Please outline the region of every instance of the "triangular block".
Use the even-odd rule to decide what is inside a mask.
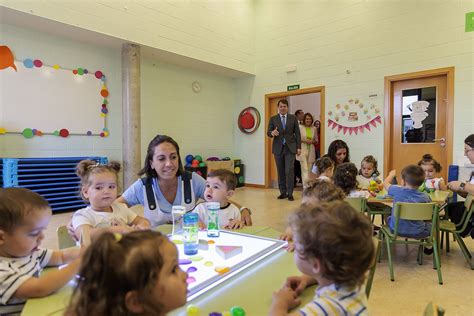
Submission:
[[[242,246],[232,246],[216,245],[216,251],[222,258],[227,259],[239,254],[242,252],[243,248]]]

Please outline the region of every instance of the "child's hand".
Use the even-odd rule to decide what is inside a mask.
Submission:
[[[395,170],[391,170],[388,175],[388,177],[395,177],[396,175],[396,170],[394,169]]]
[[[290,227],[287,227],[284,234],[280,235],[280,240],[289,241],[287,242],[294,240],[292,239],[293,235],[292,231]]]
[[[244,227],[245,226],[244,222],[241,221],[236,219],[230,219],[228,223],[224,228],[229,229],[240,229]]]
[[[306,277],[304,276],[291,276],[286,279],[284,286],[292,290],[299,296],[308,285],[308,281]]]
[[[294,252],[295,248],[295,246],[293,242],[288,242],[287,246],[286,248],[287,252]]]
[[[206,229],[206,225],[202,222],[200,221],[199,220],[198,225],[199,230],[204,230]]]
[[[123,234],[127,233],[138,230],[139,229],[135,226],[114,226],[116,227],[121,231],[119,232]]]
[[[117,218],[115,218],[111,219],[111,223],[110,221],[111,226],[127,226],[127,224],[123,221]]]
[[[68,223],[67,224],[68,235],[75,241],[79,241],[79,239],[76,235],[76,233],[72,223],[72,215]]]
[[[273,293],[273,298],[271,310],[275,312],[284,310],[287,311],[294,308],[300,304],[300,300],[296,292],[290,288],[286,287],[282,287],[279,291]]]
[[[292,242],[292,234],[290,233],[286,233],[282,234],[279,238],[281,240],[290,242],[291,240]]]
[[[128,226],[130,227],[134,230],[146,230],[150,228],[139,224],[136,225],[132,225]]]

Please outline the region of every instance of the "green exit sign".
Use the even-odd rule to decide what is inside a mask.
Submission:
[[[300,89],[300,85],[298,84],[294,85],[287,86],[287,91],[291,91]]]
[[[465,28],[465,32],[470,32],[474,31],[474,12],[468,12],[470,13],[466,13]]]

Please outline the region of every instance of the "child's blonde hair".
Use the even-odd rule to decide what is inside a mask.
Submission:
[[[372,225],[369,218],[357,211],[345,201],[335,201],[311,206],[301,205],[290,217],[291,227],[294,233],[295,241],[302,247],[298,251],[301,256],[306,259],[317,258],[322,266],[322,276],[327,279],[337,284],[351,286],[362,285],[364,281],[366,272],[374,260],[375,248],[372,238]]]
[[[344,200],[345,196],[344,192],[338,187],[332,183],[332,182],[320,179],[316,179],[308,182],[307,187],[303,190],[302,197],[309,199],[313,199],[319,202],[329,202],[339,200]]]
[[[112,173],[116,176],[116,180],[118,180],[118,174],[121,168],[120,162],[115,161],[111,161],[106,164],[101,164],[95,161],[91,160],[81,160],[76,167],[76,173],[81,180],[81,188],[80,193],[82,198],[88,203],[88,199],[84,197],[82,188],[87,188],[91,183],[90,179],[93,175],[101,173],[108,172]]]
[[[17,227],[23,223],[25,219],[31,212],[39,210],[50,210],[50,207],[47,201],[40,195],[26,188],[5,188],[0,190],[0,229],[6,232],[11,233]]]
[[[108,233],[101,234],[90,246],[86,251],[80,269],[78,283],[72,295],[67,315],[83,316],[94,315],[127,315],[132,314],[127,308],[125,302],[125,295],[131,291],[137,291],[147,315],[157,314],[161,308],[156,302],[156,298],[152,298],[152,290],[159,281],[158,277],[165,261],[160,251],[161,245],[166,241],[166,237],[158,232],[147,230],[145,231],[136,231],[123,235]]]

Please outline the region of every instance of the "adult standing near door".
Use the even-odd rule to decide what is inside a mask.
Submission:
[[[304,125],[299,125],[302,145],[301,146],[301,154],[296,156],[296,158],[300,165],[301,171],[301,175],[303,184],[303,188],[306,188],[309,180],[309,174],[311,171],[312,166],[315,161],[315,150],[314,145],[317,141],[317,134],[316,129],[313,125],[313,116],[309,113],[305,113],[303,119]]]
[[[270,118],[267,133],[268,136],[273,138],[272,148],[272,152],[274,156],[277,168],[278,176],[278,181],[280,193],[277,199],[283,199],[288,198],[289,201],[293,201],[294,175],[294,169],[295,157],[301,153],[301,139],[298,121],[296,117],[288,113],[288,102],[285,98],[278,101],[278,114]]]

